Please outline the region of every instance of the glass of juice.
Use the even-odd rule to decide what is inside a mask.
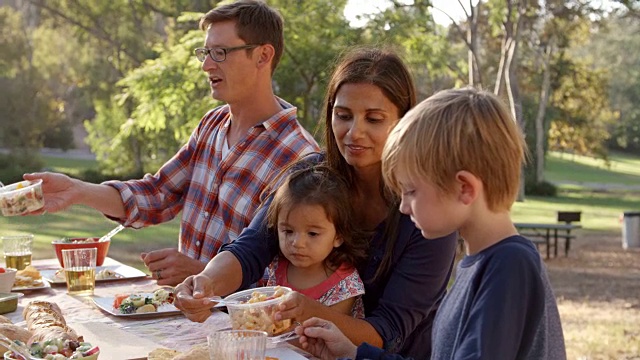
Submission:
[[[32,263],[32,251],[34,234],[26,234],[24,235],[20,235],[2,236],[1,239],[3,244],[5,263],[7,268],[13,268],[18,270],[22,270]]]
[[[87,248],[83,249],[78,249],[62,250],[63,266],[69,295],[89,296],[94,294],[97,250],[96,248]]]

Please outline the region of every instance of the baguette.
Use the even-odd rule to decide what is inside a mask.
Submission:
[[[25,343],[28,341],[32,334],[27,330],[23,328],[13,324],[9,323],[2,323],[0,326],[0,334],[1,334],[12,340],[17,340],[21,341]],[[0,353],[4,353],[8,350],[4,346],[0,345]]]
[[[36,342],[42,343],[48,340],[60,339],[65,340],[70,340],[82,342],[83,340],[74,330],[68,327],[60,309],[55,303],[44,301],[33,301],[23,310],[23,315],[27,324],[27,328],[32,334],[27,343],[29,346]]]

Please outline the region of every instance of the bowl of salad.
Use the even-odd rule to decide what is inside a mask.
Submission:
[[[59,339],[55,340],[49,340],[42,343],[35,342],[28,348],[33,358],[47,360],[65,360],[70,359],[97,360],[100,353],[99,347],[86,342],[81,342],[73,340],[66,340]],[[23,356],[17,354],[9,350],[4,353],[4,360],[24,360]],[[20,346],[27,348],[26,344],[16,340],[15,342]]]
[[[101,266],[106,258],[110,245],[111,240],[99,241],[99,237],[87,237],[85,238],[64,238],[52,241],[52,246],[53,246],[58,260],[62,268],[64,268],[62,254],[62,250],[74,249],[97,248],[96,266]]]
[[[39,179],[35,181],[23,181],[5,186],[0,188],[0,210],[4,216],[13,216],[22,215],[41,209],[44,205],[44,198],[42,190],[42,180]]]

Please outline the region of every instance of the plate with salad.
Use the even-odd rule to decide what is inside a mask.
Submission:
[[[182,312],[173,305],[174,296],[171,289],[160,288],[150,293],[139,293],[121,294],[111,297],[94,297],[93,301],[98,308],[112,315],[119,317],[144,317],[165,316],[178,315]]]

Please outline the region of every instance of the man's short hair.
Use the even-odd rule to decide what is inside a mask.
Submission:
[[[485,198],[490,211],[509,210],[518,193],[522,165],[525,160],[527,151],[523,135],[503,102],[491,92],[469,88],[441,91],[423,101],[405,115],[391,133],[386,143],[383,153],[383,176],[388,185],[396,192],[402,190],[395,176],[399,170],[412,179],[421,179],[429,181],[445,194],[452,193],[456,172],[463,170],[471,172],[483,182]]]
[[[258,45],[271,44],[274,48],[274,54],[272,62],[272,73],[274,72],[279,62],[284,50],[284,22],[282,17],[278,11],[268,6],[265,2],[257,0],[239,0],[229,4],[219,6],[211,10],[202,17],[200,21],[200,28],[205,32],[211,24],[228,21],[235,21],[237,34],[247,44],[260,44]]]

